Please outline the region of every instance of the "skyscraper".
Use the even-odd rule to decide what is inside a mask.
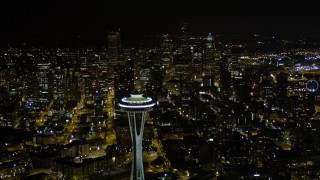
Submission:
[[[44,102],[48,103],[51,98],[52,94],[52,89],[51,85],[52,85],[51,81],[51,77],[50,68],[51,64],[49,63],[41,63],[37,64],[38,69],[37,74],[38,84],[40,89],[39,95],[40,95],[39,97],[42,102]]]
[[[205,48],[204,57],[202,65],[202,75],[205,76],[211,76],[215,73],[213,73],[214,69],[214,62],[215,58],[214,53],[215,48],[214,45],[214,39],[210,32],[206,40]]]
[[[116,64],[121,54],[121,42],[120,31],[109,31],[108,34],[108,53],[109,61],[112,63]]]
[[[189,51],[189,46],[188,48],[189,42],[190,27],[189,23],[183,23],[181,28],[180,41],[181,44],[180,45],[182,49],[182,52],[185,53],[188,51]]]
[[[123,111],[127,112],[129,123],[131,136],[132,140],[133,150],[133,159],[130,179],[133,180],[144,180],[143,158],[142,149],[142,142],[146,112],[150,111],[155,104],[153,103],[151,98],[147,97],[143,97],[143,94],[135,93],[130,96],[131,97],[122,98],[120,103],[119,104]]]
[[[164,73],[162,68],[158,66],[153,66],[150,70],[150,76],[149,81],[146,88],[147,95],[152,97],[155,100],[157,100],[160,93],[161,92],[164,78]]]
[[[278,104],[280,108],[286,108],[287,104],[287,88],[289,84],[288,83],[288,74],[285,73],[281,73],[276,76],[276,85],[275,87],[276,93]]]
[[[179,37],[180,44],[179,45],[179,50],[182,55],[182,59],[190,64],[191,64],[191,53],[189,45],[190,45],[189,41],[190,35],[190,27],[189,23],[183,23],[181,29]]]
[[[167,79],[171,76],[173,56],[173,48],[172,41],[171,37],[167,34],[163,34],[162,36],[162,40],[160,45],[161,55],[161,66],[164,68]]]
[[[116,100],[120,100],[120,98],[127,95],[134,90],[134,72],[133,67],[134,69],[134,64],[133,60],[127,60],[124,65],[121,65],[119,64],[114,67],[114,82],[115,96]]]
[[[231,83],[231,75],[228,69],[229,65],[228,60],[230,56],[230,52],[228,50],[224,50],[224,48],[221,55],[222,56],[220,66],[220,79],[219,86],[221,89],[221,98],[224,100],[228,100],[229,98]]]

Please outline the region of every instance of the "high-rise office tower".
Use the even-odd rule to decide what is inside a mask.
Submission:
[[[122,98],[120,103],[119,104],[123,111],[127,112],[129,123],[131,136],[132,140],[133,150],[133,159],[130,179],[133,180],[144,180],[143,158],[142,149],[142,142],[146,113],[151,110],[155,103],[153,103],[151,98],[147,97],[143,97],[143,94],[135,93],[136,94],[131,94],[131,96],[130,97]]]
[[[139,75],[140,87],[140,91],[143,92],[147,91],[147,85],[150,83],[151,79],[151,68],[149,67],[143,67],[143,69],[142,67]]]
[[[37,74],[38,83],[40,90],[39,95],[40,100],[44,102],[49,102],[52,97],[52,81],[51,83],[52,77],[52,73],[50,73],[50,68],[51,64],[49,63],[40,63],[38,64],[37,65],[38,69]]]
[[[161,92],[164,78],[164,73],[162,68],[158,66],[153,66],[150,70],[150,78],[148,83],[147,84],[146,91],[148,96],[150,96],[155,100],[157,100],[160,93]]]
[[[135,54],[134,69],[134,81],[135,79],[134,85],[134,89],[138,90],[142,92],[144,91],[143,88],[145,89],[145,85],[144,87],[142,83],[142,82],[144,78],[142,78],[143,74],[142,74],[144,70],[146,62],[145,58],[146,50],[144,49],[137,49]]]
[[[183,23],[181,29],[179,37],[179,45],[178,54],[182,54],[182,59],[190,64],[192,63],[191,60],[191,53],[189,45],[190,45],[189,39],[190,37],[190,25],[187,23]]]
[[[169,78],[171,75],[172,68],[173,56],[173,49],[172,40],[168,34],[163,34],[162,36],[162,40],[160,45],[161,55],[161,66],[164,68],[166,77]]]
[[[238,52],[236,51],[238,50],[233,50],[231,53],[231,55],[229,59],[229,70],[231,74],[231,77],[234,78],[239,77],[240,75],[241,70],[240,67],[239,58],[241,54]]]
[[[280,108],[286,108],[287,106],[287,88],[289,84],[288,83],[288,74],[284,73],[281,73],[276,76],[276,85],[275,89],[277,98],[278,104]]]
[[[26,101],[31,102],[31,104],[34,104],[38,102],[39,100],[39,95],[40,89],[38,85],[38,81],[37,76],[35,72],[31,72],[23,76],[24,89],[24,93]]]
[[[184,82],[191,82],[193,79],[192,74],[192,70],[191,65],[186,62],[179,62],[181,63],[176,63],[174,66],[174,79],[186,81]]]
[[[189,39],[190,29],[190,25],[187,23],[183,23],[181,28],[180,41],[181,44],[180,45],[182,49],[182,53],[187,53],[185,52],[189,50],[188,44],[189,46]]]
[[[135,58],[134,55],[134,48],[122,48],[122,61],[131,60],[129,59],[134,59]]]
[[[223,63],[222,60],[222,54],[220,49],[216,48],[214,54],[214,62],[213,66],[214,72],[213,72],[214,74],[215,86],[220,87],[221,75],[220,70],[221,72],[221,63]]]
[[[120,31],[115,31],[117,32],[111,31],[109,31],[108,34],[108,53],[109,61],[114,64],[116,64],[117,63],[119,58],[121,55],[121,40]]]
[[[221,97],[223,100],[227,100],[229,99],[231,83],[231,75],[228,69],[229,65],[228,63],[229,55],[231,55],[227,52],[229,51],[223,50],[221,56],[222,56],[220,66],[220,83],[219,83],[221,90]]]
[[[202,72],[202,66],[204,54],[204,45],[203,38],[193,38],[191,39],[190,40],[190,49],[192,57],[192,69],[194,81],[196,81],[201,82]]]
[[[121,65],[119,64],[114,67],[114,80],[115,98],[118,100],[120,100],[120,98],[127,95],[134,90],[134,74],[133,67],[134,69],[134,64],[133,60],[127,60],[126,62],[125,60],[125,65]]]
[[[210,32],[206,40],[204,52],[204,57],[202,65],[202,75],[205,76],[212,76],[214,73],[214,63],[215,59],[214,52],[215,49],[214,44],[214,39]]]
[[[52,79],[52,88],[53,100],[54,98],[56,102],[58,102],[62,104],[64,100],[64,80],[63,82],[64,76],[63,71],[62,71],[60,66],[57,66],[54,70],[53,76]]]
[[[260,91],[260,95],[262,99],[273,98],[274,90],[274,85],[273,78],[269,72],[266,72],[261,75]]]
[[[65,68],[64,71],[64,80],[63,78],[64,84],[64,96],[65,102],[72,101],[78,101],[80,98],[78,83],[79,81],[79,77],[76,73],[73,68]]]

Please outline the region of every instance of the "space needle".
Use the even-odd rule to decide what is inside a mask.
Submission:
[[[119,105],[121,108],[121,110],[127,112],[127,113],[132,141],[133,151],[133,157],[131,173],[130,179],[133,180],[144,180],[143,156],[142,151],[142,141],[146,114],[147,112],[152,110],[152,107],[156,104],[152,102],[152,98],[148,97],[144,97],[143,94],[139,93],[132,93],[130,97],[126,97],[121,99],[121,103],[120,101]]]

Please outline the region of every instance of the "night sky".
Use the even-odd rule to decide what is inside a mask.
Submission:
[[[320,25],[319,21],[320,15],[319,4],[314,2],[298,1],[299,2],[282,1],[280,2],[263,0],[259,1],[252,1],[246,0],[240,1],[212,1],[205,0],[183,1],[174,0],[133,1],[129,2],[125,1],[110,2],[109,0],[101,1],[91,1],[86,2],[82,1],[64,0],[59,1],[47,0],[36,1],[27,0],[19,1],[1,2],[0,7],[1,32],[0,37],[2,42],[37,42],[42,43],[59,41],[60,43],[73,42],[76,37],[80,37],[85,41],[90,43],[95,42],[101,42],[105,41],[107,31],[120,28],[123,37],[134,41],[136,37],[146,34],[173,33],[177,33],[181,23],[186,22],[190,23],[191,27],[191,33],[195,35],[205,35],[209,32],[216,34],[262,34],[315,36],[320,37]]]

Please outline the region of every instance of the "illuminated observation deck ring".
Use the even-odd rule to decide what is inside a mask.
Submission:
[[[308,80],[306,84],[306,88],[308,91],[313,92],[317,91],[319,87],[319,83],[315,80]]]
[[[122,98],[120,104],[119,102],[119,106],[125,110],[130,110],[137,111],[141,110],[143,111],[151,109],[151,108],[156,104],[152,102],[152,98],[148,97],[143,97],[143,94],[131,94],[131,97],[128,97]]]

